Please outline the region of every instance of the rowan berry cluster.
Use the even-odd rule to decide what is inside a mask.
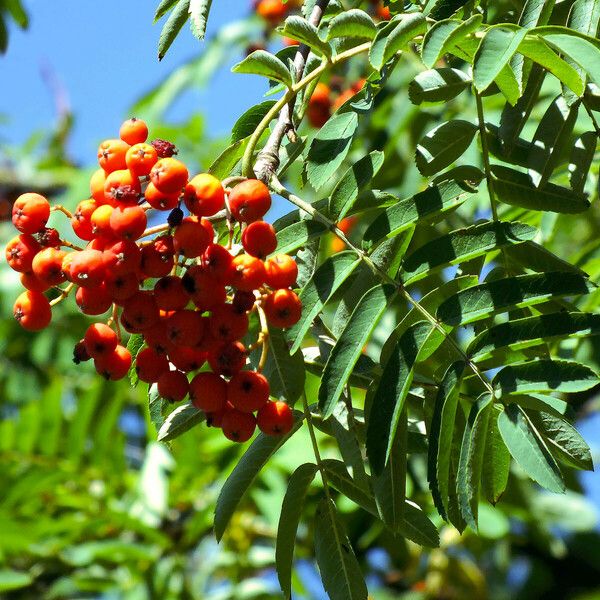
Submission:
[[[127,376],[133,360],[140,381],[156,384],[160,395],[172,403],[188,397],[196,408],[206,413],[209,425],[219,426],[230,440],[247,441],[257,426],[268,435],[288,432],[293,423],[292,411],[286,403],[271,401],[269,383],[261,371],[268,353],[268,326],[286,328],[299,321],[302,303],[292,289],[298,276],[296,263],[288,254],[273,254],[278,244],[273,226],[261,219],[272,205],[268,188],[258,180],[244,179],[232,187],[205,172],[189,179],[187,166],[175,157],[176,147],[162,139],[147,143],[148,127],[142,120],[130,119],[120,127],[120,138],[101,142],[98,152],[99,169],[90,177],[91,198],[81,201],[73,214],[61,206],[51,207],[46,197],[26,192],[13,203],[12,220],[19,233],[6,247],[6,258],[26,289],[14,303],[14,316],[23,328],[34,331],[47,327],[52,319],[52,307],[73,292],[80,311],[87,315],[111,315],[90,325],[74,351],[75,363],[92,359],[98,373],[113,381]],[[68,215],[75,236],[86,243],[83,247],[61,238],[57,230],[47,226],[52,211]],[[144,343],[134,358],[124,344],[124,332],[141,335]],[[258,315],[261,328],[255,343],[244,345],[253,315]],[[261,348],[261,358],[256,371],[246,368],[249,351]],[[148,227],[148,220],[168,211],[166,222]],[[225,242],[220,245],[218,231]]]
[[[352,84],[348,89],[342,89],[343,79],[336,77],[332,77],[329,85],[320,81],[316,86],[309,100],[306,115],[310,124],[316,128],[321,128],[338,109],[347,101],[363,89],[366,79],[361,79]]]

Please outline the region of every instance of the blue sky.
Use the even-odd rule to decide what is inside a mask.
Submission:
[[[0,96],[0,114],[4,117],[0,127],[0,140],[21,143],[36,129],[48,127],[55,119],[54,99],[42,75],[43,70],[51,71],[65,89],[76,119],[70,150],[75,159],[87,164],[94,161],[99,140],[115,135],[121,121],[129,115],[128,108],[147,90],[160,81],[181,64],[200,53],[203,45],[194,38],[186,25],[162,62],[157,61],[157,43],[163,21],[153,26],[153,14],[158,1],[105,0],[101,3],[64,1],[38,2],[26,0],[24,4],[30,16],[30,28],[24,32],[11,27],[8,53],[0,58],[0,78],[4,84]],[[208,130],[212,135],[227,134],[238,115],[261,98],[264,86],[260,79],[231,74],[229,65],[224,65],[207,90],[186,96],[169,117],[175,119],[194,109],[199,109],[207,116]],[[220,0],[213,3],[208,31],[209,38],[222,24],[248,15],[251,0]],[[244,93],[238,92],[243,81]]]

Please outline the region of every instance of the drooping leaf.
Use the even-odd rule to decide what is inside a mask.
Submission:
[[[401,200],[389,207],[370,224],[363,235],[363,246],[368,249],[376,242],[393,237],[408,229],[418,221],[437,216],[455,208],[464,202],[466,195],[470,193],[465,186],[453,180],[438,183],[409,198]]]
[[[452,325],[465,324],[485,318],[495,313],[505,312],[512,309],[535,305],[550,299],[590,293],[596,289],[595,285],[586,278],[573,273],[559,272],[552,272],[541,274],[523,275],[484,283],[461,291],[444,301],[437,310],[437,316],[445,323]]]
[[[583,193],[589,172],[594,160],[597,143],[597,135],[593,132],[584,132],[576,141],[572,149],[569,167],[570,183],[572,190],[577,193]]]
[[[413,373],[413,368],[422,345],[432,332],[432,324],[421,321],[412,326],[402,335],[384,367],[382,375],[375,390],[372,405],[367,420],[366,447],[372,470],[375,474],[380,474],[389,458],[405,399],[411,385]]]
[[[165,400],[158,394],[158,389],[156,384],[152,384],[149,388],[148,396],[149,406],[149,412],[150,418],[155,427],[157,434],[161,429],[165,421],[164,414],[169,402]]]
[[[600,380],[597,374],[590,368],[576,362],[561,360],[541,359],[523,363],[505,366],[495,375],[492,382],[495,389],[502,395],[552,392],[579,392],[587,390],[598,384]]]
[[[331,500],[324,498],[317,507],[315,525],[315,555],[325,590],[332,600],[367,600],[368,592],[357,559],[337,513],[337,509]]]
[[[493,411],[488,421],[488,430],[483,457],[482,478],[481,486],[482,491],[486,498],[491,504],[495,505],[505,491],[508,481],[510,469],[510,453],[503,440],[498,429],[498,418],[501,408],[494,404]]]
[[[292,224],[277,231],[277,237],[278,245],[276,251],[278,253],[290,254],[299,248],[304,246],[310,241],[321,236],[327,231],[327,227],[323,224],[315,220],[305,219]]]
[[[305,44],[314,51],[327,57],[331,56],[332,50],[331,46],[320,38],[316,27],[307,20],[297,15],[292,15],[287,17],[280,31],[282,35],[286,36]]]
[[[356,306],[331,353],[324,369],[318,394],[319,402],[319,409],[325,418],[331,414],[336,404],[339,400],[349,376],[361,353],[364,346],[396,292],[396,287],[389,285],[376,285],[364,294]]]
[[[473,71],[473,81],[476,88],[481,92],[487,89],[505,67],[509,65],[511,59],[517,51],[521,42],[527,33],[527,29],[501,24],[489,28],[482,39],[475,55]]]
[[[215,512],[214,522],[215,536],[219,542],[231,518],[242,498],[255,479],[262,468],[275,453],[302,425],[303,419],[299,414],[295,414],[295,422],[290,432],[282,436],[268,436],[261,433],[254,439],[225,482],[218,497]]]
[[[560,258],[555,254],[543,246],[533,241],[527,241],[522,244],[505,248],[505,255],[517,263],[527,268],[540,273],[554,271],[562,271],[575,273],[586,277],[589,275],[573,264]]]
[[[158,48],[158,61],[162,60],[168,50],[179,33],[184,24],[188,20],[189,12],[190,0],[178,0],[167,20],[164,25],[159,37]]]
[[[416,166],[423,175],[432,175],[447,167],[461,157],[470,145],[478,129],[476,125],[464,120],[455,119],[437,126],[426,134],[418,143],[416,153]]]
[[[329,217],[333,220],[337,221],[345,217],[358,197],[359,192],[364,188],[369,185],[374,177],[383,165],[384,157],[383,152],[378,151],[374,151],[369,154],[358,161],[349,168],[337,184],[333,191],[329,200]]]
[[[305,498],[318,469],[316,465],[311,463],[305,463],[297,468],[289,478],[287,489],[282,504],[277,534],[275,559],[278,579],[285,598],[291,598],[292,585],[291,581],[294,549],[296,544],[296,536],[304,505]]]
[[[336,489],[359,506],[376,517],[379,517],[376,504],[370,484],[366,486],[360,484],[353,478],[349,474],[346,465],[341,461],[334,459],[323,459],[322,463],[325,469],[328,481],[332,487]]]
[[[327,40],[336,38],[355,37],[365,38],[370,40],[374,38],[377,32],[375,24],[369,14],[359,9],[350,9],[344,11],[332,18],[329,23]]]
[[[444,236],[431,240],[416,250],[405,258],[402,265],[404,285],[409,285],[427,276],[439,268],[464,262],[512,244],[518,244],[534,238],[538,229],[522,223],[486,222],[481,224],[454,231]]]
[[[493,411],[493,396],[489,393],[483,393],[471,407],[463,435],[457,477],[457,492],[460,509],[465,520],[473,529],[477,531],[479,495],[484,452],[490,416]]]
[[[560,312],[515,319],[496,325],[481,332],[468,346],[467,353],[473,360],[480,361],[492,358],[498,350],[506,347],[517,350],[526,348],[547,342],[557,338],[577,338],[600,334],[600,315],[586,313]]]
[[[144,344],[144,337],[140,334],[132,334],[129,339],[126,347],[130,354],[132,358],[132,364],[129,370],[128,375],[129,380],[132,387],[136,386],[139,380],[136,368],[135,358],[141,349]]]
[[[155,12],[154,19],[154,24],[171,9],[179,0],[161,0],[161,1],[157,8]]]
[[[329,257],[315,272],[311,278],[301,291],[299,297],[302,302],[303,310],[300,320],[286,332],[286,338],[293,343],[290,350],[293,354],[300,346],[312,322],[335,292],[344,282],[358,265],[360,261],[353,252],[343,252]]]
[[[423,34],[427,29],[425,17],[421,12],[395,16],[383,27],[379,29],[373,41],[369,54],[369,60],[372,66],[377,70],[381,70],[384,65],[398,52],[403,49],[409,42],[417,36]]]
[[[532,141],[532,150],[528,161],[530,177],[536,187],[543,187],[548,181],[559,161],[561,155],[571,143],[571,135],[577,119],[579,104],[568,106],[563,96],[558,96],[550,105],[538,125]]]
[[[425,102],[446,102],[454,98],[469,87],[471,83],[471,79],[467,74],[460,70],[454,68],[444,67],[442,68],[432,69],[419,73],[410,83],[408,89],[408,96],[410,101],[415,105],[419,105]]]
[[[203,40],[205,36],[209,13],[211,8],[212,0],[190,0],[189,8],[189,12],[192,32],[197,39]]]
[[[563,417],[574,418],[574,411],[568,403],[552,396],[543,394],[530,393],[526,395],[517,395],[512,397],[514,402],[522,408],[532,411],[541,411],[549,413],[561,418]]]
[[[544,439],[549,450],[560,461],[576,469],[593,471],[594,469],[590,448],[576,429],[565,420],[552,414],[543,411],[527,415]]]
[[[291,74],[282,61],[274,55],[264,50],[255,50],[243,60],[237,64],[232,68],[232,72],[248,74],[255,74],[264,76],[281,83],[288,87],[292,86]]]
[[[231,140],[232,144],[241,140],[251,135],[262,120],[275,103],[273,100],[267,100],[250,108],[239,117],[232,129]]]
[[[309,183],[318,191],[322,186],[326,184],[337,171],[344,160],[350,148],[351,143],[358,126],[358,116],[353,111],[334,115],[319,131],[312,142],[307,155],[306,171]]]
[[[305,377],[304,360],[301,352],[298,348],[294,352],[290,352],[284,333],[281,329],[271,327],[269,331],[269,350],[263,372],[270,384],[270,392],[273,397],[285,399],[286,403],[293,405],[301,395],[304,389]]]
[[[439,534],[436,527],[423,511],[414,503],[407,499],[404,508],[404,520],[398,532],[401,536],[405,537],[422,546],[433,548],[438,547],[440,543]]]
[[[219,179],[223,179],[228,176],[242,157],[250,138],[245,138],[235,142],[226,148],[213,162],[207,172]]]
[[[550,491],[560,493],[564,492],[565,488],[559,468],[537,431],[521,408],[515,404],[509,404],[498,418],[498,429],[511,455],[526,473],[539,484]]]
[[[576,193],[572,190],[548,183],[542,188],[537,188],[527,174],[499,165],[492,165],[493,187],[498,199],[507,204],[532,210],[536,210],[570,214],[583,212],[591,205],[585,195]]]
[[[449,51],[455,44],[477,30],[480,26],[483,20],[482,15],[476,14],[464,22],[455,19],[441,20],[434,24],[427,32],[424,37],[421,49],[421,55],[423,63],[429,68],[433,67],[442,55]]]
[[[158,432],[157,439],[159,441],[166,442],[175,439],[196,425],[205,420],[205,414],[197,409],[191,404],[184,404],[174,409],[167,417]]]

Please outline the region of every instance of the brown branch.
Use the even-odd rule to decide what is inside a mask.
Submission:
[[[254,168],[256,177],[268,184],[270,178],[278,168],[280,163],[279,152],[281,144],[285,135],[294,130],[292,118],[296,96],[282,108],[276,123],[265,145],[258,155]],[[310,50],[307,45],[301,43],[294,58],[295,80],[299,81],[302,77]],[[317,28],[326,9],[329,0],[317,0],[307,21]]]

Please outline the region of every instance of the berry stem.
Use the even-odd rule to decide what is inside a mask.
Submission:
[[[145,230],[141,237],[142,238],[159,233],[166,231],[170,229],[170,225],[168,223],[164,223],[164,224],[159,225],[149,228]]]
[[[256,304],[261,328],[259,335],[259,339],[262,344],[261,354],[257,368],[257,372],[261,373],[265,366],[268,355],[270,334],[269,333],[267,318],[263,309],[260,305]]]
[[[69,284],[62,290],[60,295],[55,298],[51,301],[50,302],[50,306],[55,306],[67,297],[75,286],[74,282]]]
[[[60,245],[66,247],[70,248],[74,250],[81,251],[83,250],[83,248],[72,243],[66,240],[60,240]]]
[[[51,212],[61,212],[67,216],[68,218],[72,218],[73,214],[67,209],[64,206],[60,205],[56,205],[50,208]]]

